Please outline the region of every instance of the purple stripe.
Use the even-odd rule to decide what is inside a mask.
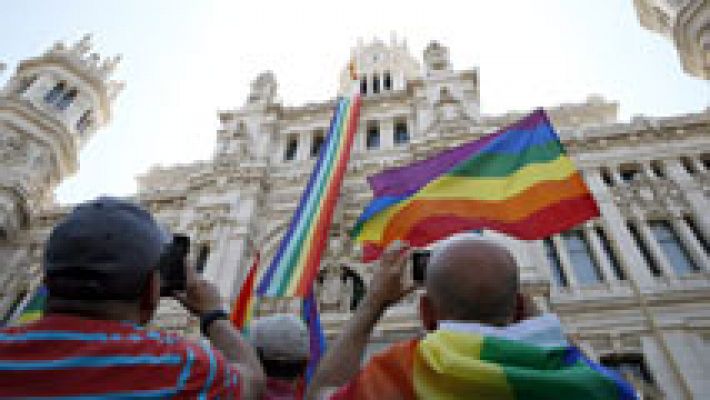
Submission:
[[[455,148],[444,151],[433,157],[398,168],[389,169],[367,178],[375,197],[388,196],[406,196],[415,192],[427,183],[445,173],[459,163],[469,158],[493,140],[506,133],[513,130],[530,130],[542,123],[549,123],[547,117],[542,109],[538,109],[523,119],[503,129],[474,141],[462,145]]]
[[[307,200],[322,164],[325,157],[326,149],[329,142],[333,140],[333,132],[336,128],[334,125],[338,117],[338,112],[340,105],[345,99],[341,97],[336,101],[335,108],[330,124],[329,131],[325,141],[321,146],[321,150],[316,164],[312,172],[304,192],[303,192],[295,213],[291,221],[287,232],[283,237],[281,241],[277,252],[258,286],[257,293],[262,296],[266,294],[285,250],[302,215]]]

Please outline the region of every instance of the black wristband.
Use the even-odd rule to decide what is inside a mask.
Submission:
[[[207,337],[208,335],[208,330],[210,326],[214,321],[222,319],[228,319],[228,316],[226,312],[220,309],[212,310],[200,315],[200,330],[203,335]]]

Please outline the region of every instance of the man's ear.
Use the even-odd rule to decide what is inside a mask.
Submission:
[[[424,327],[428,331],[435,331],[438,327],[438,316],[430,298],[424,293],[420,298],[419,305],[419,310],[420,318]]]
[[[152,319],[154,314],[157,309],[160,298],[160,276],[157,270],[150,273],[143,289],[140,294],[139,303],[140,323],[141,325],[146,324]]]

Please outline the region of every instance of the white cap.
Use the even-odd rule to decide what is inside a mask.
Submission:
[[[249,334],[250,340],[255,347],[260,350],[263,358],[269,360],[296,361],[307,360],[309,357],[309,335],[306,327],[302,320],[291,314],[276,314],[256,319],[249,325]]]

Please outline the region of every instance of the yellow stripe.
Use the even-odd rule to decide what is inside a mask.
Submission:
[[[504,200],[514,196],[541,181],[558,180],[563,180],[576,171],[576,168],[568,157],[561,156],[555,160],[547,163],[527,165],[509,176],[502,178],[477,178],[458,176],[444,176],[432,182],[414,196],[419,199],[463,199],[493,201]]]
[[[444,176],[428,184],[413,196],[377,214],[363,225],[360,233],[356,239],[360,242],[366,241],[379,242],[388,223],[393,216],[415,199],[463,199],[497,201],[509,198],[542,181],[551,180],[564,180],[577,171],[574,165],[567,156],[561,155],[557,160],[543,164],[531,164],[519,170],[514,174],[505,178],[470,178],[454,176]]]
[[[514,399],[514,394],[507,381],[504,371],[498,365],[479,360],[484,338],[479,335],[446,331],[438,331],[428,335],[418,344],[414,360],[413,381],[417,398],[441,400],[447,399]]]
[[[31,311],[23,313],[18,319],[18,323],[22,324],[34,321],[40,319],[42,316],[42,312],[38,310],[39,311]]]

